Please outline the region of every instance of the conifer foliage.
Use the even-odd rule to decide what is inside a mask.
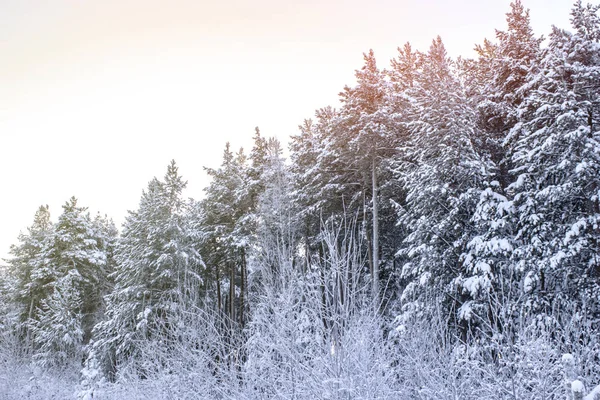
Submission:
[[[513,157],[515,181],[509,187],[515,193],[514,202],[517,209],[519,246],[514,254],[518,270],[527,277],[525,289],[531,298],[531,308],[540,307],[547,312],[552,309],[565,309],[565,304],[581,296],[580,304],[596,309],[598,286],[598,228],[599,216],[598,201],[600,154],[598,121],[599,117],[600,54],[598,42],[600,23],[596,13],[599,7],[584,7],[578,1],[572,12],[573,33],[554,28],[538,72],[529,78],[535,82],[529,95],[519,107],[520,121],[513,129],[513,136],[519,137]]]
[[[106,373],[114,373],[118,366],[141,355],[145,342],[160,341],[162,337],[177,336],[178,330],[182,328],[181,321],[186,310],[199,303],[203,281],[202,276],[204,265],[198,251],[193,246],[194,240],[187,217],[189,205],[181,196],[186,183],[179,175],[177,166],[174,161],[169,165],[163,181],[154,178],[143,193],[138,210],[130,212],[115,251],[116,268],[112,276],[115,283],[112,291],[107,297],[106,318],[95,327],[95,341],[92,347],[91,357],[98,357]]]
[[[12,248],[13,259],[9,260],[13,269],[9,271],[13,277],[13,295],[19,310],[19,330],[24,333],[25,346],[35,353],[35,358],[42,365],[61,365],[83,357],[83,346],[89,342],[93,326],[101,319],[104,305],[102,298],[112,263],[111,256],[116,232],[111,222],[100,217],[92,219],[86,209],[78,206],[76,197],[72,197],[65,204],[56,224],[51,224],[48,206],[40,206],[28,235],[21,235],[22,246]]]

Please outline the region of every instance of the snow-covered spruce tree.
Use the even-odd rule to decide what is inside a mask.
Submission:
[[[499,344],[496,340],[501,337],[509,342],[514,340],[519,319],[520,308],[519,303],[522,293],[517,283],[518,275],[510,258],[515,246],[514,209],[511,202],[504,196],[498,193],[499,185],[498,181],[492,181],[490,186],[481,191],[479,199],[469,223],[473,229],[461,257],[463,268],[454,281],[464,301],[458,311],[458,318],[469,326],[469,334],[477,336],[477,340],[485,339],[487,345],[493,345],[492,353],[499,350],[494,347]],[[493,339],[497,335],[501,335]]]
[[[535,84],[532,91],[519,107],[520,123],[513,128],[512,135],[518,139],[513,157],[515,182],[508,188],[513,192],[518,221],[517,246],[513,254],[515,267],[519,273],[527,298],[526,307],[535,315],[552,315],[559,318],[573,301],[587,314],[591,312],[594,318],[598,317],[598,306],[600,261],[598,257],[600,233],[600,210],[599,206],[600,184],[600,50],[599,43],[600,21],[597,15],[598,7],[584,7],[579,0],[571,11],[574,34],[554,27],[542,61],[540,72],[530,77]]]
[[[52,233],[47,236],[42,246],[39,261],[31,272],[32,286],[44,288],[45,297],[39,299],[40,303],[38,318],[33,320],[34,343],[37,353],[34,358],[43,366],[64,365],[70,361],[80,362],[83,345],[89,341],[93,325],[97,322],[98,312],[102,307],[103,290],[107,275],[107,253],[111,239],[105,230],[96,225],[84,208],[78,206],[76,198],[72,197],[63,207],[63,211]]]
[[[72,269],[53,283],[53,291],[49,298],[42,300],[39,315],[39,320],[35,321],[33,328],[34,337],[37,345],[35,359],[42,366],[66,365],[70,362],[82,360],[83,352],[83,344],[84,336],[82,311],[83,305],[81,289],[83,278],[76,269]]]
[[[478,110],[477,123],[481,137],[476,143],[477,151],[488,160],[490,176],[471,219],[474,233],[468,244],[464,258],[464,271],[456,280],[467,300],[459,311],[460,318],[469,324],[471,333],[476,333],[480,341],[485,336],[485,344],[490,346],[490,357],[503,352],[498,346],[510,345],[518,333],[521,314],[520,303],[522,292],[518,284],[519,275],[510,257],[516,245],[516,219],[511,194],[506,190],[511,181],[510,168],[512,164],[511,155],[515,150],[516,137],[508,134],[518,121],[517,108],[533,89],[531,78],[540,68],[540,38],[535,37],[530,25],[529,11],[524,9],[520,1],[511,3],[511,11],[507,15],[507,31],[496,31],[497,44],[486,41],[476,48],[479,54],[478,60],[463,62],[463,72],[472,103]],[[495,339],[504,338],[504,344]]]
[[[36,267],[41,265],[41,253],[44,241],[52,231],[52,227],[48,205],[39,207],[35,214],[33,223],[27,230],[27,234],[20,234],[18,238],[19,244],[11,246],[10,253],[11,258],[7,260],[8,266],[5,277],[5,300],[10,307],[12,316],[7,315],[5,321],[7,325],[2,327],[2,331],[7,329],[14,330],[16,334],[24,340],[23,350],[32,350],[31,335],[32,323],[38,320],[38,313],[41,299],[46,298],[48,294],[43,282],[33,279],[32,274]]]
[[[507,31],[495,31],[498,42],[493,63],[495,74],[487,90],[492,101],[500,105],[501,112],[498,116],[503,119],[504,123],[510,126],[517,117],[513,112],[522,102],[528,93],[528,84],[530,74],[538,69],[540,57],[540,45],[543,39],[535,37],[530,23],[529,10],[525,9],[520,0],[516,0],[510,4],[512,10],[506,14]]]
[[[307,119],[299,128],[299,134],[291,136],[290,147],[290,169],[292,176],[292,190],[290,197],[298,222],[298,230],[304,247],[305,263],[309,263],[313,257],[317,257],[320,250],[319,235],[322,221],[343,214],[346,205],[350,200],[351,196],[347,194],[348,189],[340,173],[342,167],[339,149],[335,147],[331,139],[337,112],[330,107],[315,111],[315,120]]]
[[[114,285],[113,274],[116,265],[115,252],[119,233],[112,219],[107,216],[98,213],[94,218],[93,224],[99,244],[103,249],[106,255],[106,264],[104,268],[105,274],[102,279],[97,282],[97,291],[101,294],[94,318],[89,320],[93,325],[89,327],[86,322],[86,332],[92,333],[87,329],[92,328],[95,324],[104,319],[104,314],[106,305],[105,300],[105,296],[111,292]]]
[[[199,295],[203,283],[201,277],[204,265],[198,251],[191,245],[193,236],[185,217],[189,205],[181,196],[186,184],[179,175],[177,165],[172,160],[163,181],[154,178],[143,193],[138,210],[129,213],[115,251],[116,269],[112,276],[114,280],[114,289],[106,298],[105,320],[94,326],[94,339],[86,365],[92,369],[95,365],[104,373],[97,377],[116,378],[114,373],[139,359],[147,344],[177,336],[181,327],[181,315],[192,306],[197,305],[200,300]],[[155,368],[160,369],[166,366],[145,364],[136,372],[143,376]]]
[[[529,10],[525,10],[520,0],[516,0],[511,5],[511,11],[506,14],[507,27],[505,31],[496,30],[496,43],[486,39],[483,44],[475,46],[478,56],[475,60],[462,60],[458,63],[460,76],[465,86],[468,102],[477,109],[476,122],[480,133],[473,141],[479,153],[490,160],[493,179],[499,183],[488,188],[501,196],[506,196],[505,190],[510,181],[511,156],[515,138],[507,139],[509,132],[519,119],[516,110],[531,89],[530,75],[539,69],[541,54],[540,46],[542,39],[535,36],[530,23]]]
[[[494,163],[496,179],[500,184],[503,191],[510,182],[509,171],[514,140],[506,138],[518,120],[516,109],[523,101],[531,89],[530,76],[538,70],[541,53],[540,45],[543,39],[535,36],[531,27],[529,13],[523,6],[520,0],[516,0],[511,3],[511,11],[506,14],[507,27],[505,31],[496,30],[497,44],[492,44],[487,41],[481,46],[476,47],[479,54],[478,66],[479,74],[482,79],[467,81],[468,86],[480,85],[479,91],[482,95],[474,97],[475,105],[479,112],[477,121],[484,134],[480,148]]]
[[[217,169],[205,168],[212,181],[206,189],[206,197],[200,202],[201,218],[200,223],[203,236],[202,250],[210,275],[211,292],[216,296],[216,307],[229,317],[230,322],[238,321],[243,323],[243,295],[246,291],[246,256],[253,232],[255,223],[251,214],[254,208],[252,202],[255,195],[253,191],[260,191],[261,182],[253,179],[249,182],[247,174],[247,158],[242,149],[236,154],[232,153],[228,142],[224,151],[222,165]]]
[[[462,255],[473,232],[470,220],[488,174],[488,164],[477,152],[472,138],[479,134],[475,124],[475,112],[465,99],[464,90],[452,70],[453,66],[439,37],[432,44],[427,54],[419,54],[418,69],[413,86],[408,92],[412,99],[414,109],[408,123],[410,138],[408,144],[400,149],[397,158],[397,175],[406,192],[405,205],[399,204],[399,222],[409,231],[398,254],[405,258],[401,275],[406,285],[402,295],[403,313],[413,313],[423,306],[428,306],[424,294],[428,291],[447,294],[446,304],[448,312],[456,311],[462,302],[453,284],[453,279],[462,273]]]

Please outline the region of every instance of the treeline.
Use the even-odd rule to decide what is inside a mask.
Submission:
[[[250,154],[225,148],[220,168],[205,170],[212,179],[201,202],[181,197],[186,184],[172,161],[163,180],[153,179],[142,195],[138,209],[129,213],[120,235],[107,218],[93,218],[71,198],[56,223],[50,223],[48,207],[40,207],[29,230],[18,238],[2,280],[3,342],[12,344],[15,358],[30,360],[44,368],[70,365],[83,370],[80,395],[173,398],[317,398],[514,399],[563,398],[577,377],[590,386],[600,382],[600,341],[597,336],[600,313],[600,7],[574,2],[569,31],[554,27],[546,42],[532,31],[528,11],[516,0],[507,14],[507,28],[476,47],[478,58],[450,60],[439,36],[425,53],[404,44],[386,70],[378,68],[373,51],[365,54],[363,67],[356,71],[356,84],[340,92],[340,108],[323,107],[291,137],[289,164],[284,161],[279,141],[262,137],[257,127]]]

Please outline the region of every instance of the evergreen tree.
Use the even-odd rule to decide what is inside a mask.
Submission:
[[[485,161],[476,151],[472,139],[478,135],[475,124],[475,112],[466,101],[463,88],[452,72],[452,63],[439,36],[432,44],[428,53],[419,55],[418,74],[410,94],[414,103],[414,111],[408,126],[410,130],[410,142],[398,155],[397,166],[398,177],[406,190],[406,204],[399,207],[400,217],[398,222],[406,227],[409,232],[399,253],[405,260],[401,276],[407,286],[402,295],[404,312],[409,314],[428,303],[427,293],[446,293],[452,300],[446,305],[449,314],[460,305],[461,299],[457,298],[452,280],[461,273],[462,266],[461,257],[472,231],[470,221],[487,175],[488,166]]]
[[[291,201],[298,220],[299,229],[302,233],[307,261],[317,252],[320,246],[318,237],[322,221],[326,220],[343,212],[348,196],[344,196],[345,186],[339,176],[338,169],[340,161],[338,150],[330,139],[332,134],[334,121],[337,117],[337,112],[330,107],[315,111],[315,120],[307,119],[299,128],[299,134],[291,136],[290,149],[291,170],[293,184],[291,196]]]
[[[247,169],[248,183],[250,200],[255,209],[258,197],[264,189],[262,177],[267,161],[267,152],[268,140],[261,136],[259,128],[255,127],[254,143],[249,158],[250,164]]]
[[[527,308],[536,313],[560,315],[559,310],[565,310],[572,301],[591,310],[595,310],[599,291],[598,282],[598,223],[600,216],[598,201],[600,163],[599,128],[600,53],[598,47],[599,20],[597,14],[598,7],[584,7],[577,1],[572,12],[573,33],[554,28],[538,74],[532,75],[529,79],[536,84],[530,94],[519,107],[521,122],[513,128],[511,135],[518,139],[513,157],[515,182],[508,188],[514,192],[514,202],[517,213],[517,233],[518,247],[513,254],[515,267],[523,280],[523,289],[528,296]]]
[[[366,196],[370,194],[371,225],[370,230],[370,265],[374,297],[377,304],[380,293],[379,285],[380,273],[380,240],[379,215],[381,204],[379,193],[385,165],[384,160],[390,157],[397,142],[396,136],[399,132],[394,124],[393,115],[388,107],[388,94],[389,90],[385,76],[377,67],[373,50],[364,55],[365,63],[361,70],[356,70],[357,85],[351,88],[347,86],[340,95],[342,104],[338,119],[335,138],[337,146],[341,149],[339,161],[346,166],[346,184],[358,183],[358,193],[353,195],[353,199],[359,198],[362,191],[363,205],[366,209]]]
[[[507,31],[496,31],[497,45],[486,40],[483,45],[475,46],[480,58],[476,61],[469,61],[464,64],[467,88],[478,111],[477,125],[481,139],[475,142],[478,153],[488,161],[489,177],[470,222],[474,231],[464,255],[464,270],[455,280],[466,298],[459,312],[460,318],[469,323],[472,333],[476,331],[489,337],[498,331],[503,332],[505,338],[509,338],[516,328],[514,323],[519,317],[519,290],[514,280],[519,278],[510,259],[516,244],[515,210],[512,203],[512,193],[506,190],[511,181],[510,170],[517,136],[509,132],[519,121],[518,107],[527,97],[532,89],[531,78],[539,70],[541,53],[540,46],[542,39],[535,36],[530,25],[529,11],[517,0],[511,4],[511,10],[507,15]]]
[[[396,98],[392,100],[392,104],[397,103],[393,100],[400,101],[401,106],[406,106],[405,102],[406,100],[406,91],[413,87],[416,77],[419,57],[418,52],[414,52],[410,43],[406,43],[402,48],[398,47],[398,57],[391,60],[391,69],[385,73],[389,76],[392,87],[392,96]],[[396,107],[394,111],[399,111]]]
[[[83,327],[83,316],[80,312],[84,309],[81,289],[83,278],[76,269],[71,269],[54,283],[54,289],[49,298],[42,300],[39,312],[39,320],[34,322],[33,327],[34,336],[37,347],[35,359],[39,364],[46,367],[55,366],[65,366],[72,362],[81,360],[83,353],[84,332]]]
[[[190,306],[198,304],[202,281],[201,275],[204,267],[201,257],[192,244],[194,235],[187,221],[186,215],[189,204],[182,199],[182,192],[187,183],[179,176],[176,164],[173,160],[168,167],[164,182],[154,178],[143,193],[138,210],[130,213],[124,225],[122,235],[117,244],[115,255],[114,289],[107,298],[106,319],[94,326],[95,339],[89,358],[96,360],[110,379],[118,368],[130,361],[135,361],[143,351],[144,345],[165,337],[176,337],[182,315]]]
[[[508,134],[519,119],[516,109],[523,101],[531,89],[531,80],[528,78],[538,70],[541,56],[541,51],[540,47],[543,37],[538,38],[534,34],[530,23],[529,10],[525,10],[520,0],[516,0],[511,5],[511,12],[507,13],[507,31],[496,30],[496,36],[499,43],[493,45],[486,41],[483,46],[476,47],[480,55],[480,64],[484,69],[483,75],[487,78],[483,81],[474,81],[478,84],[482,84],[483,97],[477,106],[479,110],[479,125],[485,133],[482,150],[487,153],[494,164],[494,171],[503,191],[510,182],[509,173],[515,138]]]
[[[260,179],[264,184],[264,188],[258,199],[257,218],[259,222],[257,227],[258,245],[257,253],[259,262],[269,266],[275,271],[284,263],[291,262],[295,255],[280,249],[292,250],[296,239],[295,234],[296,221],[290,199],[291,195],[291,179],[289,170],[282,155],[281,143],[276,139],[270,138],[267,142],[264,168]]]
[[[31,347],[31,329],[33,321],[38,320],[38,311],[41,300],[47,297],[48,293],[44,286],[44,282],[34,280],[32,276],[36,267],[41,264],[41,255],[43,244],[52,231],[53,226],[50,220],[50,213],[47,205],[39,207],[35,214],[33,224],[28,229],[28,233],[18,235],[19,244],[11,246],[9,254],[13,257],[8,262],[7,278],[12,282],[7,291],[8,301],[16,306],[18,316],[16,328],[25,340],[26,346]]]
[[[216,285],[217,309],[225,311],[232,322],[240,319],[235,317],[242,314],[243,307],[235,307],[236,303],[241,301],[236,294],[236,287],[242,286],[240,293],[245,293],[244,285],[246,278],[246,252],[248,248],[254,223],[251,213],[253,192],[258,191],[262,183],[258,180],[253,180],[252,186],[248,186],[247,159],[242,149],[235,156],[230,150],[228,142],[223,155],[223,160],[220,168],[214,169],[206,168],[207,173],[213,178],[210,184],[206,189],[206,197],[201,203],[203,219],[201,223],[204,237],[203,249],[206,261],[212,271],[212,281]],[[223,291],[224,286],[228,288],[227,292]]]
[[[498,46],[494,65],[496,72],[492,83],[495,90],[500,90],[494,94],[497,100],[506,104],[513,109],[519,105],[527,95],[528,79],[530,74],[535,71],[538,66],[540,55],[540,44],[544,38],[536,38],[531,27],[529,13],[523,6],[520,0],[516,0],[511,3],[511,12],[506,13],[508,29],[504,31],[496,31]],[[516,115],[507,115],[508,123]]]
[[[53,232],[46,238],[40,254],[40,261],[32,273],[33,286],[42,286],[47,293],[41,304],[41,316],[35,324],[37,334],[34,340],[41,352],[37,356],[43,365],[49,363],[49,357],[56,351],[58,360],[65,361],[64,353],[75,355],[80,354],[80,347],[89,341],[93,325],[97,322],[98,312],[102,307],[102,297],[105,293],[102,289],[108,273],[107,250],[111,239],[96,225],[84,208],[77,205],[77,199],[73,197],[63,207],[63,212],[60,216]],[[73,336],[59,334],[67,326],[74,327]],[[73,317],[73,322],[67,324],[65,318]]]

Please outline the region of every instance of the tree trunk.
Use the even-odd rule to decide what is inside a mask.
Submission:
[[[244,317],[245,299],[246,281],[245,283],[246,277],[246,261],[245,250],[246,249],[242,248],[241,253],[241,286],[240,299],[239,316],[240,326],[243,327],[244,325]]]
[[[222,308],[221,299],[221,290],[220,279],[219,268],[217,264],[215,267],[216,274],[217,294],[217,300],[218,312],[221,312]]]
[[[367,225],[367,221],[366,198],[366,188],[367,184],[365,183],[363,190],[363,226],[365,237],[367,241],[367,255],[369,267],[369,272],[373,277],[373,265],[372,246],[372,242],[369,233]]]
[[[309,271],[310,267],[310,250],[308,234],[306,234],[305,237],[305,262],[303,265],[303,275],[304,275]]]
[[[329,327],[327,317],[327,303],[325,281],[325,277],[323,268],[319,268],[320,276],[320,283],[321,305],[321,317],[323,326],[325,331],[327,331]],[[322,261],[324,260],[324,256],[322,248],[323,242],[319,247],[319,252],[320,260]],[[324,265],[323,261],[320,265]]]
[[[373,297],[376,307],[378,307],[379,299],[379,234],[378,211],[378,207],[377,190],[378,192],[375,158],[373,158],[372,165],[372,195],[373,219],[372,223],[373,231],[373,248],[372,252],[373,262],[373,272],[372,276],[373,282]]]
[[[234,309],[234,297],[235,289],[234,291],[235,283],[235,263],[231,262],[230,265],[230,274],[229,307],[229,315],[231,322],[235,321]]]
[[[31,336],[31,322],[33,314],[34,307],[34,302],[33,295],[30,302],[30,305],[26,327],[27,331],[26,342],[29,347],[28,351],[33,351],[33,340]]]

